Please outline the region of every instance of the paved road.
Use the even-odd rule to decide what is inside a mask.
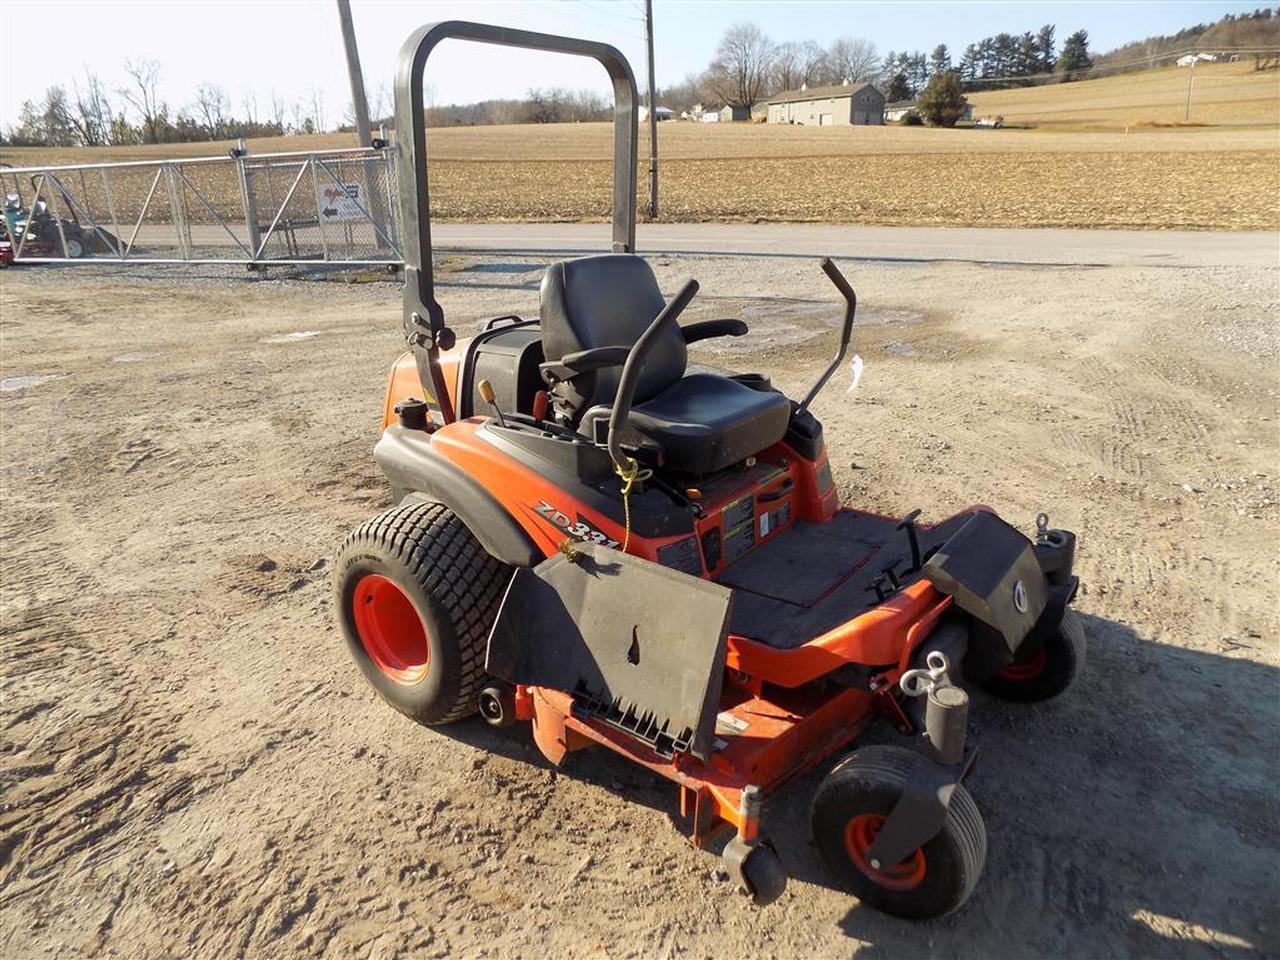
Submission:
[[[1169,266],[1280,265],[1280,232],[1211,232],[865,226],[814,224],[643,224],[638,227],[637,251],[721,255],[823,257],[899,261],[942,260],[1065,265],[1164,265]],[[432,231],[437,248],[494,252],[585,252],[607,248],[610,228],[603,224],[436,224]]]
[[[857,259],[894,262],[947,261],[1045,265],[1156,266],[1191,267],[1227,265],[1280,266],[1280,232],[1237,232],[1148,231],[868,226],[817,224],[640,224],[637,239],[638,252],[710,255]],[[438,224],[432,227],[437,250],[469,251],[489,255],[505,253],[570,255],[608,250],[610,233],[608,224]],[[233,260],[242,253],[226,230],[217,225],[191,225],[192,238],[201,256]],[[138,232],[138,256],[177,256],[172,227],[147,225]],[[368,255],[371,247],[356,248],[355,255]],[[331,252],[339,258],[344,251],[339,243]],[[241,237],[243,224],[231,227]]]

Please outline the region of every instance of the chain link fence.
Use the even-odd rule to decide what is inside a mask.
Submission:
[[[400,262],[395,146],[251,155],[242,146],[227,156],[42,167],[0,167],[0,189],[5,195],[3,226],[19,262],[242,263],[379,265]]]

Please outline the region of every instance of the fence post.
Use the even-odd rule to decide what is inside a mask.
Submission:
[[[393,178],[396,173],[393,162],[395,148],[391,143],[386,125],[381,123],[379,133],[379,138],[384,144],[381,154],[386,201],[387,221],[387,235],[395,246],[399,249],[400,241],[398,228],[399,218],[399,211],[396,206],[393,196]]]
[[[249,153],[246,141],[241,137],[232,152],[235,160],[243,204],[250,250],[253,251],[253,261],[256,262],[260,243],[260,227],[257,214],[256,203],[246,159]]]
[[[172,163],[165,163],[161,166],[165,173],[166,187],[170,205],[171,219],[181,259],[185,260],[190,259],[189,240],[184,231],[184,212],[179,199],[174,167]]]
[[[313,155],[306,162],[310,167],[312,178],[312,193],[315,204],[317,228],[321,239],[323,258],[326,262],[330,260],[328,243],[325,225],[320,203],[320,185]]]
[[[125,257],[124,248],[112,190],[110,185],[106,167],[99,167],[103,189],[111,218],[117,250],[117,255],[122,261]]]

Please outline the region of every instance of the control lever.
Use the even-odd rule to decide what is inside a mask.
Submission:
[[[912,556],[912,563],[909,572],[913,572],[920,569],[922,565],[920,549],[917,532],[915,526],[915,521],[921,513],[921,509],[915,509],[903,518],[896,526],[895,530],[906,530]]]
[[[846,310],[842,328],[840,345],[832,361],[799,405],[797,412],[802,414],[806,412],[809,405],[826,384],[830,378],[839,368],[847,351],[856,312],[857,300],[855,291],[830,258],[823,258],[820,262],[821,268],[846,300]]]
[[[667,303],[633,345],[622,368],[609,421],[607,442],[608,452],[618,469],[627,469],[629,463],[634,468],[634,461],[623,452],[620,437],[629,414],[644,363],[658,341],[659,332],[668,323],[674,323],[696,294],[699,288],[697,281],[691,279],[684,284],[671,301]]]
[[[505,428],[507,426],[503,415],[496,402],[496,398],[494,390],[490,382],[486,379],[481,379],[477,386],[478,391],[482,399],[492,407],[500,425]]]

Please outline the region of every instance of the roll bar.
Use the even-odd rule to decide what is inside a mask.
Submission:
[[[453,39],[594,58],[604,66],[612,81],[614,96],[614,124],[612,246],[613,252],[634,253],[637,174],[637,95],[633,71],[621,52],[609,44],[453,19],[426,25],[413,33],[401,48],[395,88],[396,129],[399,144],[398,173],[402,229],[401,246],[405,266],[404,321],[406,336],[415,354],[424,388],[429,383],[445,423],[456,418],[438,364],[438,350],[451,347],[455,338],[444,322],[443,310],[434,298],[423,81],[426,60],[442,40]]]

